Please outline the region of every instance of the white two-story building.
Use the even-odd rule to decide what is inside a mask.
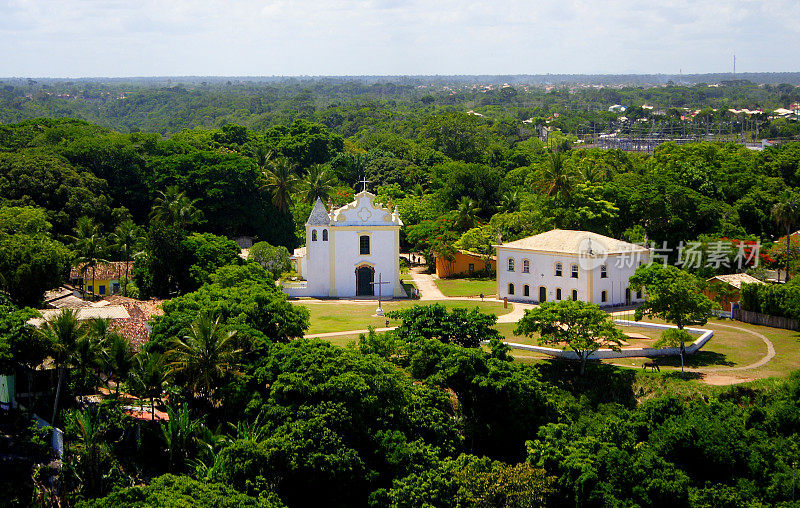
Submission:
[[[494,246],[497,254],[497,289],[499,298],[534,303],[571,299],[595,303],[601,306],[613,306],[630,305],[643,300],[643,295],[631,290],[628,281],[638,267],[649,262],[651,252],[645,247],[586,231],[557,230]]]
[[[405,294],[399,281],[399,230],[403,224],[397,209],[393,211],[374,202],[375,195],[366,190],[354,195],[355,200],[347,205],[328,211],[321,200],[317,200],[306,224],[306,246],[295,250],[292,260],[298,273],[305,281],[298,284],[285,284],[283,290],[290,296],[336,297],[377,296],[379,291],[384,298],[400,297]],[[383,282],[380,291],[375,283]]]

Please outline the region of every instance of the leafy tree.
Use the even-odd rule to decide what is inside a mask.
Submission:
[[[188,268],[188,273],[182,277],[181,290],[194,290],[210,280],[210,275],[223,266],[241,263],[240,250],[236,242],[227,238],[209,233],[191,233],[182,243],[182,249],[186,257],[184,263]]]
[[[242,508],[246,507],[261,508],[280,508],[284,506],[280,501],[271,496],[252,497],[241,493],[226,484],[217,482],[203,482],[195,480],[187,476],[176,476],[168,474],[154,479],[149,485],[130,487],[116,491],[106,497],[82,502],[77,505],[83,508],[100,508],[108,506],[113,506],[121,508],[135,508],[146,506],[157,508],[165,508],[177,506],[193,506],[199,508]]]
[[[580,301],[567,300],[559,302],[544,302],[535,308],[526,310],[513,333],[520,335],[532,336],[538,333],[540,336],[538,340],[542,344],[563,345],[573,350],[581,361],[580,374],[584,374],[586,361],[591,354],[604,346],[614,350],[618,350],[624,335],[616,326],[611,315],[602,310],[595,304]]]
[[[28,235],[49,234],[52,228],[52,226],[48,220],[45,209],[29,206],[16,207],[10,206],[4,206],[0,208],[0,231],[9,234],[24,234]]]
[[[800,223],[800,195],[796,192],[785,191],[781,196],[778,202],[774,204],[771,212],[772,216],[778,224],[786,229],[786,275],[785,281],[788,282],[789,278],[790,250],[790,242],[792,226]]]
[[[449,311],[444,305],[438,304],[431,305],[415,305],[409,308],[387,313],[388,318],[402,320],[402,324],[394,331],[399,337],[406,340],[415,338],[436,339],[446,343],[453,343],[465,347],[478,347],[482,341],[501,338],[499,334],[493,327],[497,320],[497,315],[483,313],[476,307],[471,310],[456,308]]]
[[[223,379],[231,374],[238,374],[238,366],[242,350],[236,348],[236,331],[225,331],[219,317],[213,318],[202,312],[192,324],[188,335],[173,340],[172,349],[168,352],[170,375],[179,376],[186,379],[192,394],[213,402],[217,397],[217,391]]]
[[[107,183],[88,172],[76,169],[59,156],[33,151],[21,151],[16,153],[0,153],[0,202],[6,206],[36,206],[47,210],[48,221],[53,224],[56,235],[69,233],[79,217],[86,216],[94,218],[100,221],[110,216],[110,200],[107,195]]]
[[[291,270],[291,264],[289,250],[282,246],[273,246],[266,242],[256,242],[250,249],[248,255],[248,260],[255,261],[275,275],[276,277],[285,272]]]
[[[8,234],[0,231],[0,288],[8,293],[14,301],[22,305],[36,306],[40,303],[44,292],[61,284],[65,279],[69,269],[71,254],[65,245],[44,234]]]
[[[561,152],[552,152],[549,157],[546,164],[540,168],[540,175],[538,185],[546,195],[553,197],[568,197],[577,181],[577,174],[574,169],[570,164],[565,162],[564,158]]]
[[[687,325],[701,325],[706,323],[709,315],[715,304],[703,294],[696,277],[671,265],[652,264],[639,267],[629,281],[632,289],[637,290],[645,289],[647,296],[647,301],[635,310],[635,317],[637,321],[648,315],[663,319],[676,325],[680,331]],[[680,334],[680,346],[682,373],[684,368],[685,335]]]

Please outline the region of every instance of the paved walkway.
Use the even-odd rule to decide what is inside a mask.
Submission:
[[[435,283],[434,276],[426,273],[424,273],[426,267],[413,267],[409,272],[416,286],[420,293],[420,300],[443,300],[448,298],[443,294]]]

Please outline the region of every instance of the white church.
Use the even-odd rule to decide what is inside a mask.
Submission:
[[[328,210],[318,198],[306,223],[306,246],[295,250],[291,259],[298,274],[305,281],[298,284],[285,284],[283,290],[287,295],[295,297],[303,296],[332,298],[367,297],[380,295],[385,298],[406,296],[399,280],[400,273],[399,258],[399,232],[402,224],[397,207],[394,211],[375,202],[375,195],[365,190],[354,196],[354,201],[342,207]]]
[[[534,303],[572,299],[594,303],[604,307],[630,305],[644,301],[642,293],[631,291],[629,279],[640,265],[649,262],[651,252],[646,247],[586,231],[564,230],[556,229],[541,234],[494,246],[497,254],[497,290],[499,298]]]

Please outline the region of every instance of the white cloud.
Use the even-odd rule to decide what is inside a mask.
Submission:
[[[587,0],[496,1],[416,0],[170,0],[114,1],[92,0],[0,0],[0,45],[5,51],[0,63],[0,76],[228,75],[319,74],[584,73],[653,72],[720,72],[730,70],[731,52],[736,52],[739,71],[798,70],[794,51],[800,44],[797,0],[752,1],[624,0],[591,1]]]

